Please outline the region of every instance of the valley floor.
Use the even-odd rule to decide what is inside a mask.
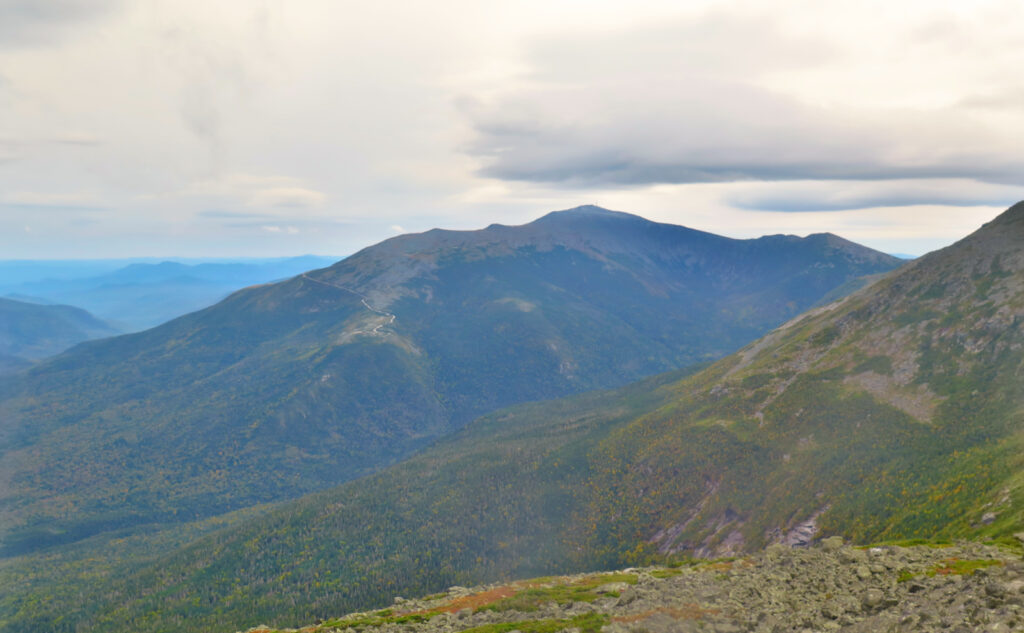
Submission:
[[[684,632],[859,632],[941,631],[1006,633],[1024,630],[1024,562],[1019,551],[977,544],[851,547],[835,536],[811,548],[772,547],[752,557],[680,565],[537,579],[468,589],[459,587],[419,600],[396,599],[392,609],[352,614],[295,630],[305,633],[353,632],[374,633],[513,633],[572,633]],[[272,630],[263,626],[249,629],[249,633]]]

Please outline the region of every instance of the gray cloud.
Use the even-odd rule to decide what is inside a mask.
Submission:
[[[481,174],[500,179],[580,187],[765,180],[859,180],[962,177],[994,182],[1015,183],[1024,163],[1008,136],[955,107],[877,111],[816,107],[766,88],[758,81],[764,72],[801,69],[831,56],[827,43],[795,40],[775,32],[770,22],[708,17],[670,27],[616,33],[611,37],[583,36],[538,44],[530,59],[535,69],[528,79],[490,99],[466,97],[458,103],[476,135],[465,150],[482,161]]]
[[[868,208],[916,206],[923,205],[962,207],[986,206],[1004,208],[1024,198],[1024,187],[985,184],[957,179],[953,180],[863,182],[854,183],[829,181],[817,183],[783,183],[772,186],[758,186],[729,194],[725,200],[735,207],[746,210],[780,212],[804,212],[843,211]]]
[[[75,28],[89,21],[106,16],[120,8],[123,0],[0,0],[0,48],[13,48],[29,46],[45,45],[72,34]]]
[[[712,15],[689,3],[552,3],[542,0],[507,3],[498,11],[489,2],[211,2],[207,0],[0,0],[0,105],[0,203],[24,206],[0,208],[0,242],[7,257],[132,254],[288,253],[296,250],[350,251],[394,233],[390,226],[471,228],[497,222],[517,225],[546,210],[589,201],[720,232],[851,230],[854,238],[874,240],[891,228],[888,217],[923,218],[913,231],[901,224],[902,235],[951,235],[987,211],[949,206],[938,223],[933,208],[777,217],[735,208],[818,209],[928,201],[956,205],[1002,199],[1004,192],[966,188],[969,178],[931,194],[906,178],[965,175],[1013,184],[1024,170],[1019,43],[1024,35],[1024,4],[1010,0],[947,9],[923,0],[904,2],[897,17],[877,2],[710,2]],[[24,205],[104,205],[110,210],[77,213],[102,219],[94,232],[71,227],[73,214]],[[663,187],[651,183],[724,182],[712,185]],[[25,240],[24,224],[46,239]],[[289,225],[301,230],[302,240],[286,237]],[[326,222],[334,217],[353,221],[352,226]]]

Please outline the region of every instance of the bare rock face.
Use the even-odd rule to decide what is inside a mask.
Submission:
[[[474,633],[521,632],[627,633],[728,632],[783,633],[823,632],[870,633],[881,631],[1024,631],[1024,562],[1018,552],[970,543],[942,546],[856,548],[833,536],[809,548],[791,548],[776,543],[757,555],[737,559],[692,562],[674,567],[639,568],[616,572],[547,578],[452,591],[422,600],[406,600],[382,611],[353,614],[296,630],[306,633],[361,631],[439,633],[470,631]],[[249,632],[269,630],[262,626]]]

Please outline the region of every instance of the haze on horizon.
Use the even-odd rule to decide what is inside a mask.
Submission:
[[[400,232],[524,223],[548,211],[589,203],[734,237],[830,231],[886,252],[918,254],[953,242],[1023,197],[1024,146],[1024,5],[1010,1],[807,2],[645,1],[402,2],[137,0],[0,0],[0,244],[4,259],[163,256],[264,256],[347,253]]]

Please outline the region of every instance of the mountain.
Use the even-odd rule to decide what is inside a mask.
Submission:
[[[55,355],[80,342],[97,338],[114,336],[119,333],[116,329],[82,309],[66,305],[38,305],[10,299],[0,298],[0,374],[5,367],[15,370],[30,366],[32,361]]]
[[[0,375],[20,371],[32,366],[32,362],[18,356],[0,355]]]
[[[289,278],[306,271],[335,263],[338,258],[315,256],[302,256],[262,260],[218,261],[191,263],[173,261],[153,262],[132,262],[107,271],[112,262],[120,264],[122,260],[75,262],[0,262],[0,279],[7,280],[0,288],[8,297],[36,303],[64,303],[80,306],[119,326],[124,331],[137,331],[156,326],[179,316],[210,306],[240,288]],[[76,269],[87,272],[100,274],[76,274]]]
[[[148,331],[82,345],[0,385],[0,470],[11,475],[0,492],[5,513],[3,552],[10,555],[137,524],[186,521],[319,490],[395,462],[485,412],[511,404],[611,386],[729,352],[790,317],[851,278],[893,268],[898,260],[830,235],[735,240],[592,207],[553,213],[519,228],[495,225],[479,231],[435,231],[392,238],[331,266],[278,283],[240,290],[220,303]]]
[[[830,533],[861,543],[903,538],[1006,539],[1024,527],[1024,202],[955,245],[920,258],[838,302],[808,312],[700,372],[661,375],[616,390],[521,406],[485,416],[403,463],[366,478],[314,494],[195,541],[174,554],[101,586],[71,614],[96,630],[232,630],[262,622],[285,625],[391,602],[391,596],[430,593],[448,587],[508,578],[613,568],[681,555],[716,556],[755,550],[769,544],[799,544]],[[24,609],[46,623],[45,606]]]

